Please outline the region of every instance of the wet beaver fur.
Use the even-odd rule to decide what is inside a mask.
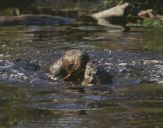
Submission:
[[[97,64],[93,61],[90,61],[90,58],[87,52],[82,50],[70,50],[66,52],[65,53],[65,54],[50,66],[49,70],[50,74],[50,78],[54,79],[52,80],[60,79],[58,78],[63,79],[66,81],[78,81],[84,85],[89,86],[87,85],[100,84],[108,84],[112,83],[112,77],[104,68],[104,67]]]

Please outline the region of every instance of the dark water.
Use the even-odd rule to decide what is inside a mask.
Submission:
[[[91,128],[95,127],[100,128],[163,128],[163,52],[162,54],[163,47],[162,43],[163,39],[163,32],[161,28],[154,29],[148,28],[144,29],[140,28],[134,28],[130,33],[124,33],[117,29],[111,29],[98,26],[78,26],[75,25],[71,26],[20,26],[0,27],[0,113],[0,126],[6,128],[66,128]],[[83,49],[87,50],[92,59],[103,65],[114,76],[113,85],[98,85],[91,87],[84,87],[70,83],[59,81],[54,82],[47,77],[47,69],[50,64],[63,54],[63,52],[69,49]]]

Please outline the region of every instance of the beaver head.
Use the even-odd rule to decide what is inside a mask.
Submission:
[[[49,77],[54,80],[57,80],[58,78],[62,78],[61,79],[65,77],[67,74],[67,73],[64,67],[63,66],[62,62],[62,58],[60,58],[50,66],[49,71],[50,73]]]
[[[62,58],[62,62],[63,66],[65,69],[67,73],[67,77],[66,75],[65,80],[70,80],[78,78],[80,78],[81,81],[84,75],[84,72],[86,67],[86,63],[87,64],[89,60],[89,56],[86,51],[78,50],[70,50],[66,52],[65,53]]]

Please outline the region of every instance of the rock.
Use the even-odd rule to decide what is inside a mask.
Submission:
[[[160,19],[160,16],[158,14],[154,13],[152,9],[147,9],[149,10],[141,10],[138,14],[138,16],[142,18],[143,19]]]
[[[75,21],[73,19],[59,16],[55,16],[41,15],[21,15],[19,16],[0,16],[0,25],[60,25],[67,24],[71,24]]]
[[[104,68],[104,67],[99,65],[92,61],[90,61],[86,66],[85,74],[84,75],[84,79],[82,83],[82,85],[86,85],[89,86],[87,85],[102,84],[111,84],[112,82],[112,78],[113,78]]]
[[[121,26],[122,26],[126,29],[128,29],[126,25],[127,23],[127,15],[130,13],[128,13],[130,5],[130,4],[126,2],[127,3],[124,3],[120,5],[118,5],[112,8],[99,12],[92,15],[92,17],[96,19],[97,20],[99,25],[108,26],[116,25]]]

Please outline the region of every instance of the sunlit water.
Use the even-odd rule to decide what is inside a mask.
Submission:
[[[163,57],[162,50],[163,32],[158,30],[134,28],[130,33],[124,33],[117,29],[111,29],[98,26],[78,26],[74,25],[72,26],[20,26],[0,27],[0,84],[0,127],[17,128],[49,128],[53,127],[60,128],[117,128],[163,128],[163,122]],[[114,77],[112,85],[98,85],[91,87],[84,87],[75,84],[62,81],[58,81],[54,82],[47,77],[47,70],[49,65],[62,55],[63,52],[69,49],[83,49],[87,50],[92,59],[103,65]]]

